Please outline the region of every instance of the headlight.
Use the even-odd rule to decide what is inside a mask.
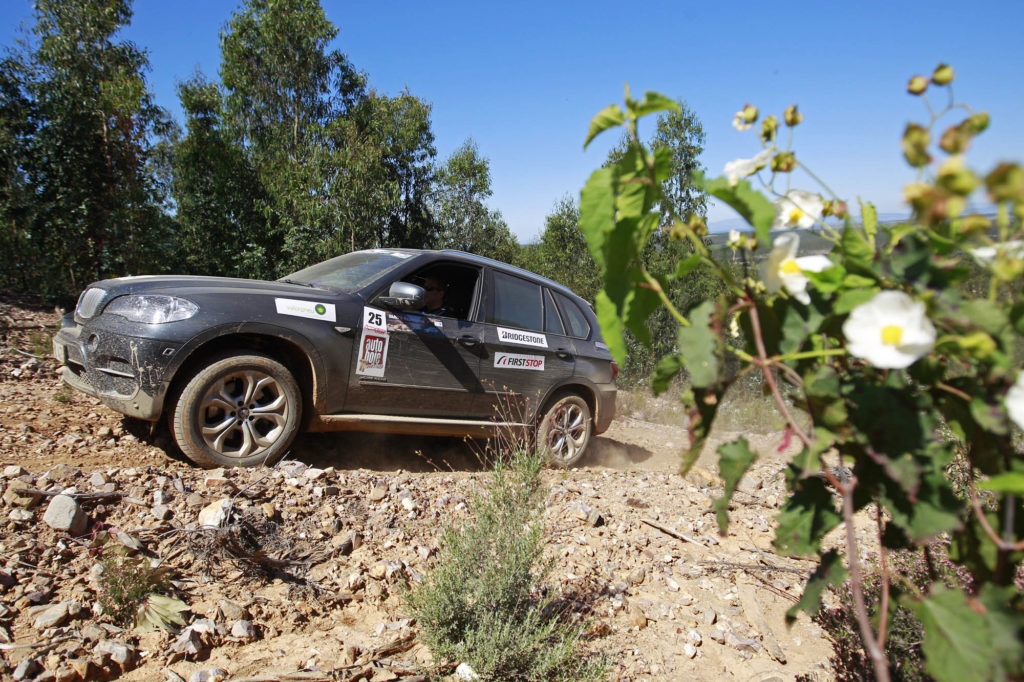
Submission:
[[[131,321],[150,324],[158,324],[188,319],[195,315],[199,309],[195,303],[185,299],[162,295],[127,295],[116,298],[105,308],[104,312],[123,317]]]

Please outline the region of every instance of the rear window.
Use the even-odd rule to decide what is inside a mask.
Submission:
[[[568,329],[570,335],[576,338],[586,339],[590,336],[591,328],[589,323],[586,317],[577,304],[567,297],[561,294],[557,294],[561,308],[565,316]]]
[[[517,277],[494,271],[493,275],[494,287],[494,297],[493,312],[489,322],[537,331],[543,331],[543,313],[542,290],[539,285]]]
[[[545,316],[545,330],[546,332],[564,336],[565,332],[561,321],[552,295],[550,291],[545,290],[545,304],[544,308]]]

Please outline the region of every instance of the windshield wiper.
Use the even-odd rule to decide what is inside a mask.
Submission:
[[[311,288],[315,288],[315,285],[311,283],[294,280],[286,278],[284,278],[277,281],[291,284],[303,286]]]

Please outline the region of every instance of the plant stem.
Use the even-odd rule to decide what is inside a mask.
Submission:
[[[854,598],[855,612],[863,643],[870,657],[877,682],[890,682],[887,659],[872,629],[865,603],[862,587],[862,577],[854,528],[853,492],[857,482],[855,478],[841,488],[843,507],[843,516],[845,525],[847,550],[849,563],[851,589]]]
[[[877,637],[878,647],[884,650],[887,636],[889,602],[890,598],[890,577],[887,552],[883,540],[884,530],[883,513],[881,507],[876,507],[876,522],[878,530],[879,547],[880,549],[882,589],[880,611],[880,616]]]
[[[690,327],[690,322],[681,314],[668,297],[658,280],[651,275],[645,268],[641,268],[642,273],[650,288],[657,293],[663,304],[669,311],[681,326]]]
[[[758,354],[756,362],[760,367],[778,408],[786,421],[792,428],[794,432],[806,447],[810,447],[812,440],[796,422],[784,400],[778,387],[770,366],[771,362],[768,358],[763,340],[757,308],[752,302],[752,298],[748,296],[751,301],[749,309],[754,339]]]
[[[795,353],[782,355],[771,358],[772,361],[777,361],[782,362],[792,360],[798,360],[812,358],[835,356],[847,354],[845,349],[830,349],[826,350],[806,351]]]

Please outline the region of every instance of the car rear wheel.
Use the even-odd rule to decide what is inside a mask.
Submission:
[[[238,354],[215,361],[196,373],[184,387],[171,414],[171,427],[178,445],[191,460],[203,467],[253,466],[273,462],[283,455],[296,436],[301,422],[302,399],[298,385],[290,371],[281,363],[264,355]]]
[[[537,438],[541,453],[546,456],[552,465],[563,468],[573,466],[582,458],[593,432],[593,423],[589,406],[583,398],[575,394],[566,394],[556,398],[545,413],[539,424]]]

